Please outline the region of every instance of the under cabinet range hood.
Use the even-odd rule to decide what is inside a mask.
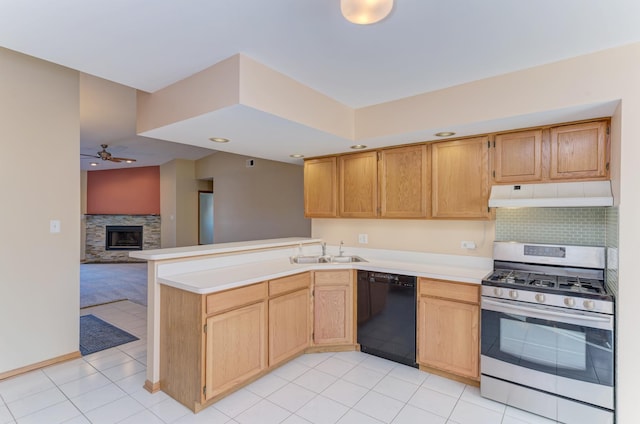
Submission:
[[[613,206],[613,198],[610,181],[589,181],[587,182],[576,182],[533,184],[499,185],[492,186],[489,202],[489,207],[578,207]]]

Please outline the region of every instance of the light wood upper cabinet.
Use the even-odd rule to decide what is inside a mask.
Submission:
[[[608,141],[607,132],[608,122],[604,121],[577,124],[554,127],[550,129],[550,159],[549,178],[553,180],[598,179],[608,179]]]
[[[542,180],[542,130],[528,131],[500,134],[495,137],[495,149],[493,153],[494,181],[498,183],[523,182],[533,182]]]
[[[417,145],[400,148],[381,150],[380,192],[381,216],[388,218],[427,218],[430,211],[429,207],[430,195],[429,173],[430,169],[427,145]]]
[[[337,216],[337,161],[336,157],[328,157],[324,158],[306,160],[304,163],[304,208],[306,217],[316,217],[321,218]]]
[[[449,282],[420,278],[419,283],[418,318],[418,362],[422,365],[434,368],[474,380],[479,379],[479,286],[475,285],[453,282]]]
[[[490,218],[488,207],[489,181],[489,170],[488,161],[489,153],[488,137],[478,137],[467,139],[435,143],[431,144],[432,160],[432,218]]]
[[[266,301],[257,303],[207,318],[205,369],[205,400],[210,399],[221,393],[240,385],[253,376],[257,375],[267,368],[267,316]]]
[[[378,163],[376,150],[375,151],[344,155],[338,157],[339,177],[339,215],[342,217],[365,218],[376,217],[378,213]]]
[[[310,344],[310,275],[309,272],[269,281],[269,291],[271,296],[277,296],[269,299],[269,367],[274,366],[304,351]]]
[[[314,299],[313,303],[314,323],[314,334],[313,341],[315,345],[354,344],[354,300],[352,274],[351,270],[337,270],[333,271],[314,271]]]

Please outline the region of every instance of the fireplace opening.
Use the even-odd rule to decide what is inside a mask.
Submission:
[[[106,246],[106,250],[142,250],[143,246],[143,226],[106,226],[106,236],[105,240]]]

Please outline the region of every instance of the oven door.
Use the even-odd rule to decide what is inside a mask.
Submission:
[[[481,366],[482,374],[607,408],[613,409],[614,360],[613,316],[515,301],[482,297]]]

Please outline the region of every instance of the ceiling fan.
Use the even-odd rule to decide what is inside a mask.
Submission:
[[[121,162],[131,163],[136,161],[136,159],[117,157],[112,156],[112,154],[106,150],[108,146],[107,144],[101,144],[102,150],[96,153],[98,154],[94,155],[81,154],[81,156],[96,158],[100,159],[104,161]]]

